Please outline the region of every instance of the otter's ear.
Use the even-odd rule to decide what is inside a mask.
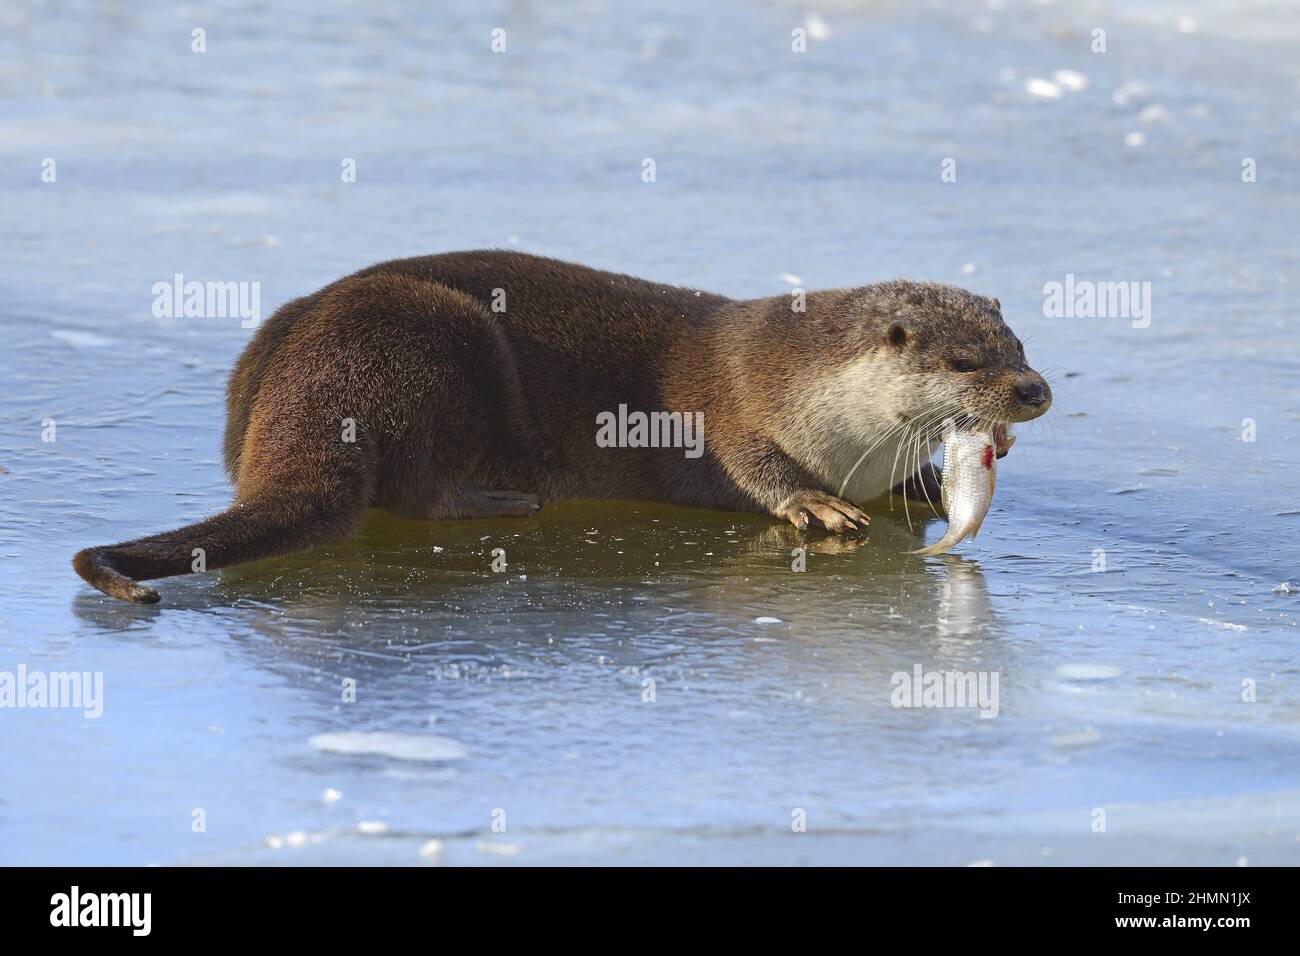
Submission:
[[[906,328],[900,322],[894,322],[888,328],[886,332],[886,339],[890,344],[896,348],[902,348],[907,342],[909,336]]]
[[[994,297],[991,301],[996,311],[1001,315],[1001,307],[1000,300]]]

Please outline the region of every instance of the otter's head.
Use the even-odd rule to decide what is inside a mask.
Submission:
[[[866,346],[910,386],[896,395],[895,412],[907,419],[956,414],[990,426],[1024,422],[1042,416],[1052,404],[1051,390],[1046,380],[1027,363],[1022,343],[1003,321],[999,302],[949,285],[898,281],[866,287],[857,302]]]

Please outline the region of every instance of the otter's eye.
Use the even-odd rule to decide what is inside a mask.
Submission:
[[[980,366],[976,363],[970,360],[964,359],[957,359],[952,361],[951,366],[955,371],[966,373],[977,371]]]

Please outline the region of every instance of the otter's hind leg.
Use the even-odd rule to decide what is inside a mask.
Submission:
[[[481,489],[476,488],[471,490],[480,507],[479,516],[525,516],[533,514],[541,508],[541,500],[539,496],[530,493],[507,490]]]
[[[458,485],[441,510],[434,517],[447,519],[516,516],[522,517],[534,514],[541,508],[541,499],[537,495],[525,492],[507,490],[487,489],[474,486]]]
[[[541,500],[529,491],[538,481],[536,444],[512,349],[500,321],[468,295],[432,282],[381,276],[341,282],[334,308],[347,319],[320,332],[333,342],[331,350],[350,352],[354,386],[348,390],[349,401],[335,402],[339,414],[356,414],[359,433],[364,425],[376,433],[377,462],[374,504],[400,517],[415,520],[528,515],[539,509]],[[363,401],[353,413],[352,397]]]

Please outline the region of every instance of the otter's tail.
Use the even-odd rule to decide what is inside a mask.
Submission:
[[[358,526],[363,509],[359,496],[353,501],[313,499],[294,493],[237,503],[227,510],[202,521],[174,530],[114,545],[89,548],[79,552],[71,562],[79,575],[91,585],[114,598],[147,605],[159,601],[158,591],[137,583],[139,579],[153,579],[225,567],[261,558],[284,555],[346,536]]]

